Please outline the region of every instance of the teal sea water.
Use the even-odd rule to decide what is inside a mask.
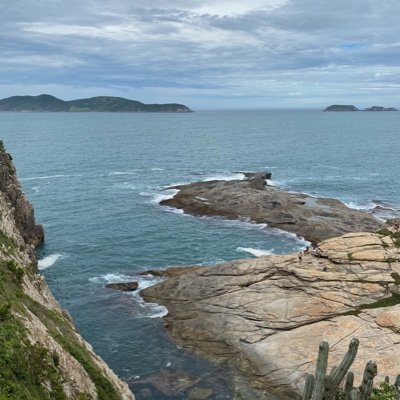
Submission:
[[[291,235],[247,222],[225,221],[221,219],[191,217],[158,205],[159,200],[173,193],[162,189],[170,185],[207,179],[240,177],[238,171],[272,171],[274,184],[290,190],[340,199],[351,206],[371,210],[378,205],[384,209],[375,209],[379,217],[398,215],[400,207],[400,162],[400,113],[326,113],[314,111],[220,111],[182,114],[44,113],[0,113],[1,137],[13,158],[24,190],[35,207],[37,221],[45,225],[46,243],[39,249],[40,267],[57,299],[73,316],[82,334],[121,377],[137,382],[137,399],[141,399],[140,389],[146,387],[148,378],[160,372],[183,370],[202,379],[199,384],[214,386],[214,399],[230,399],[229,378],[218,369],[178,348],[165,332],[161,317],[166,312],[163,306],[144,304],[139,294],[127,294],[105,289],[105,283],[137,278],[143,288],[157,280],[135,276],[143,270],[179,265],[202,264],[207,265],[269,252],[280,253],[297,250],[305,244]],[[186,399],[179,393],[164,395],[151,386],[156,399]]]

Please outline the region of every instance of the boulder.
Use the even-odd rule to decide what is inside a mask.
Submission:
[[[138,282],[133,281],[131,282],[127,282],[111,283],[106,285],[106,288],[123,291],[133,291],[137,289],[138,287]]]

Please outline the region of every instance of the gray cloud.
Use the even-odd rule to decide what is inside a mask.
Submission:
[[[17,86],[26,93],[33,93],[40,88],[57,88],[53,95],[79,97],[81,93],[96,95],[102,93],[130,96],[144,101],[150,96],[156,96],[158,101],[187,101],[192,107],[229,107],[255,106],[264,107],[305,106],[322,106],[331,101],[363,101],[376,98],[376,102],[395,102],[400,78],[400,44],[397,17],[400,13],[400,4],[396,1],[388,0],[378,5],[372,0],[335,1],[322,3],[315,0],[254,0],[250,5],[239,1],[202,1],[190,0],[170,2],[165,0],[143,1],[99,1],[21,0],[3,5],[0,21],[0,89],[4,95],[11,95]]]

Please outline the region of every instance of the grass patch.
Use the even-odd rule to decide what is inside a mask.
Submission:
[[[400,247],[400,232],[393,232],[390,230],[386,228],[385,228],[378,230],[376,233],[380,234],[384,236],[390,236],[393,240],[394,243],[396,247]]]
[[[54,363],[53,359],[47,350],[39,345],[32,345],[26,335],[25,329],[20,321],[14,316],[9,313],[0,323],[0,399],[25,400],[66,400],[67,398],[62,389],[62,375]]]
[[[74,328],[70,321],[57,312],[43,306],[24,293],[21,285],[25,272],[31,273],[30,266],[23,268],[15,260],[4,260],[9,254],[8,250],[14,243],[0,231],[0,400],[66,400],[68,396],[63,392],[64,373],[60,368],[59,356],[39,344],[32,344],[28,338],[27,331],[20,316],[26,315],[27,307],[47,327],[48,331],[56,341],[82,365],[95,385],[99,400],[121,400],[120,396],[113,384],[104,374],[101,368],[94,363],[91,352],[81,345],[75,334]],[[88,400],[92,398],[86,393],[78,393],[73,400]]]
[[[391,276],[394,280],[396,285],[400,285],[400,274],[396,272],[393,272],[392,271]]]
[[[339,315],[345,316],[350,315],[354,316],[358,316],[363,310],[379,308],[383,308],[395,306],[395,305],[400,304],[400,294],[394,293],[393,292],[391,296],[390,297],[381,299],[371,303],[365,304],[358,306],[353,309]]]

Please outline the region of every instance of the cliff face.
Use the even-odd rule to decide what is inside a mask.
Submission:
[[[398,373],[398,360],[400,356],[400,234],[382,231],[381,234],[365,233],[352,233],[321,242],[317,253],[304,255],[300,260],[296,254],[266,256],[256,259],[233,261],[210,267],[200,267],[166,280],[141,292],[146,301],[164,304],[170,313],[165,317],[168,329],[179,342],[218,362],[227,362],[249,378],[254,385],[269,392],[277,392],[282,399],[300,399],[307,373],[314,373],[316,355],[320,341],[326,340],[331,344],[330,368],[338,363],[345,351],[352,336],[359,337],[360,348],[351,369],[355,375],[355,385],[360,383],[365,365],[371,358],[378,362],[378,383],[387,375],[393,379]]]
[[[37,274],[37,264],[34,247],[44,239],[43,228],[35,223],[33,208],[21,191],[16,175],[11,156],[7,154],[1,142],[0,149],[0,398],[35,400],[51,399],[58,400],[70,399],[83,400],[93,399],[106,400],[135,400],[129,389],[93,351],[91,347],[77,332],[67,312],[63,311],[50,291],[43,277]]]

